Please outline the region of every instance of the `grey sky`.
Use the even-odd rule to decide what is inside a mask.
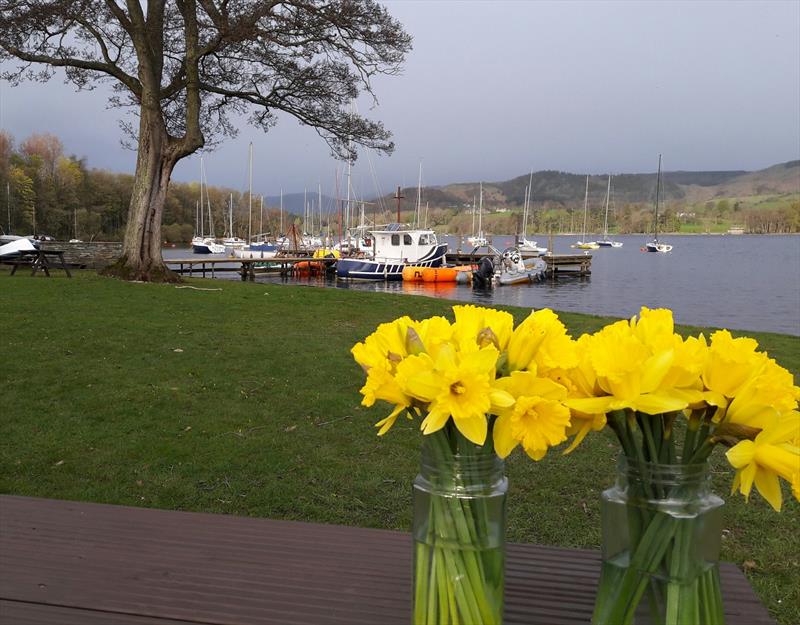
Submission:
[[[380,107],[368,112],[392,129],[397,148],[393,157],[370,156],[383,192],[398,184],[415,185],[420,158],[425,184],[507,179],[531,168],[600,173],[653,171],[660,151],[667,170],[756,169],[800,157],[800,2],[432,2],[401,0],[386,3],[415,39],[403,76],[375,80]],[[133,172],[134,155],[119,147],[118,111],[107,109],[103,91],[76,93],[57,78],[46,85],[29,84],[13,89],[2,83],[2,125],[20,140],[36,130],[59,134],[69,152],[88,157],[91,166]],[[318,182],[331,194],[337,164],[318,135],[286,117],[266,135],[242,125],[239,137],[206,156],[209,183],[246,188],[247,143],[254,141],[254,191],[266,194],[315,188]],[[354,183],[365,196],[376,193],[367,157],[362,154],[354,170]],[[194,158],[179,165],[173,179],[196,179],[199,166]]]

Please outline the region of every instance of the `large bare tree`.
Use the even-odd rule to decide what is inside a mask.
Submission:
[[[91,88],[99,80],[113,83],[112,105],[131,107],[139,123],[124,123],[138,142],[138,157],[121,260],[109,270],[114,275],[137,280],[174,280],[161,258],[161,217],[171,174],[177,162],[214,141],[236,133],[236,123],[245,117],[251,124],[266,131],[276,122],[276,115],[281,111],[314,128],[339,158],[355,158],[354,146],[360,145],[388,152],[394,149],[390,134],[381,124],[349,111],[348,105],[361,91],[373,94],[371,80],[377,74],[397,74],[412,41],[399,22],[373,0],[0,0],[0,61],[5,61],[1,77],[14,83],[24,79],[48,80],[56,67],[63,67],[69,80],[80,88]]]

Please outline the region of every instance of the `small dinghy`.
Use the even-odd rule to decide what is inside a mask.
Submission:
[[[510,248],[504,251],[501,261],[501,271],[497,279],[498,285],[510,285],[534,282],[539,280],[543,275],[545,267],[545,263],[537,259],[530,259],[524,262],[519,251],[517,248]]]

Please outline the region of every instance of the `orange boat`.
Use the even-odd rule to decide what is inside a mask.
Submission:
[[[301,275],[306,274],[315,275],[325,271],[325,263],[322,261],[301,261],[294,264],[294,272]]]
[[[455,282],[457,274],[459,273],[457,269],[453,267],[440,267],[436,268],[430,267],[432,268],[425,268],[422,272],[422,280],[427,283],[434,282],[434,283]]]
[[[410,265],[403,268],[402,275],[402,280],[412,282],[419,282],[423,281],[423,272],[426,268],[419,266]]]

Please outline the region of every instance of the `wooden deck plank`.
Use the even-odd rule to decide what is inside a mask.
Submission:
[[[198,621],[174,620],[127,614],[121,614],[32,603],[0,600],[0,622],[18,625],[49,625],[53,624],[66,625],[192,625]]]
[[[410,612],[411,550],[410,535],[400,532],[211,514],[168,511],[0,495],[0,601],[0,624],[30,623],[99,622],[83,614],[112,614],[132,624],[187,622],[232,625],[262,623],[293,625],[328,623],[363,625],[407,623]],[[510,544],[507,557],[506,623],[565,625],[589,622],[599,570],[598,551]],[[731,565],[723,565],[723,589],[728,625],[758,625],[772,623],[741,572]],[[28,607],[42,618],[25,621],[15,617]],[[73,609],[80,619],[58,618],[57,610]]]

